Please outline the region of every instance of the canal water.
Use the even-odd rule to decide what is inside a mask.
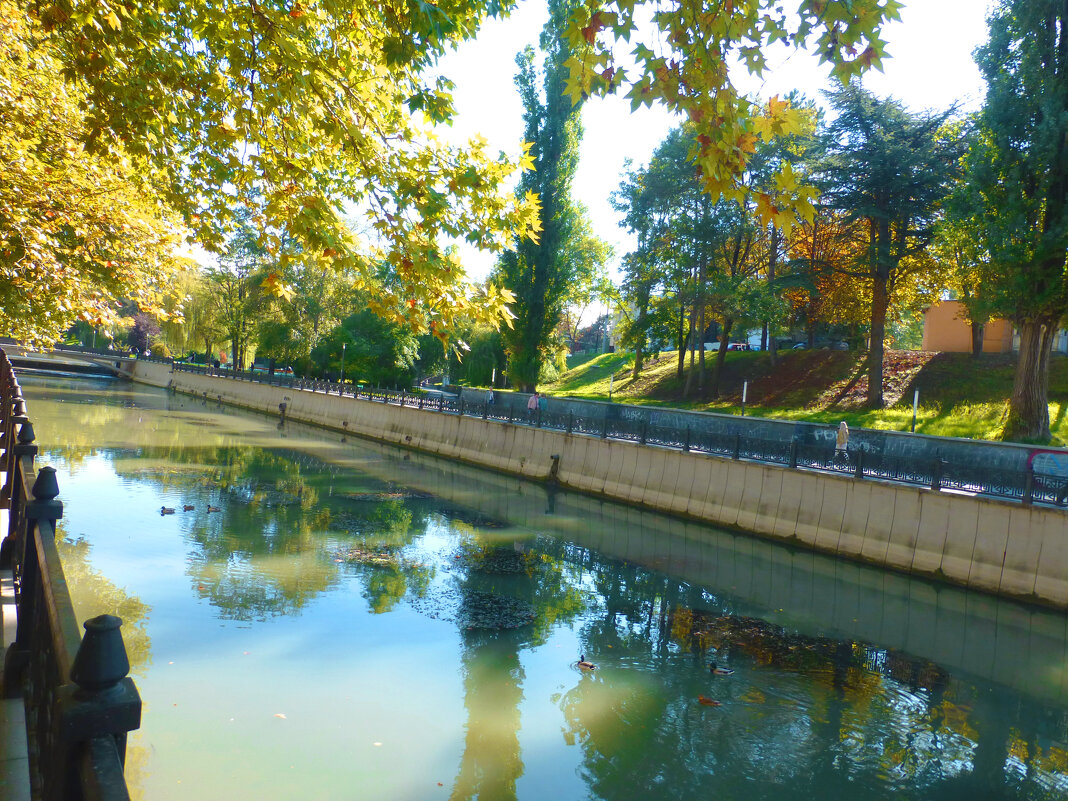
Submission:
[[[144,705],[142,728],[130,736],[127,771],[134,798],[215,800],[596,799],[769,799],[1062,799],[1068,796],[1068,635],[1065,616],[921,581],[379,445],[139,385],[99,380],[25,377],[23,385],[44,463],[58,468],[63,507],[61,554],[80,618],[118,613]],[[577,667],[580,656],[597,665],[592,672]],[[734,672],[713,676],[712,662]]]

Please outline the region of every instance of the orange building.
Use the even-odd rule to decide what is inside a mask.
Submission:
[[[972,352],[971,327],[966,318],[966,313],[962,304],[955,300],[947,300],[927,309],[924,315],[922,346],[923,351],[958,352]],[[1008,320],[996,319],[985,324],[983,335],[983,353],[1007,353],[1013,349],[1014,327]]]

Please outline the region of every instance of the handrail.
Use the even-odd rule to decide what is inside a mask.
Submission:
[[[544,410],[528,411],[525,397],[493,391],[494,400],[480,403],[466,402],[462,396],[361,388],[357,385],[283,375],[224,370],[174,361],[172,371],[269,384],[293,390],[324,393],[418,409],[537,427],[578,435],[633,442],[799,469],[834,473],[858,479],[874,479],[893,483],[970,493],[1029,505],[1038,502],[1062,507],[1068,499],[1068,476],[1036,471],[1029,463],[1026,470],[984,465],[973,460],[950,462],[943,458],[920,459],[871,452],[860,446],[838,454],[832,444],[826,446],[790,439],[763,437],[743,433],[746,418],[740,418],[733,431],[697,431],[689,425],[667,425],[650,422],[648,414],[629,418],[609,414],[612,404],[596,404],[600,413],[592,415]]]
[[[2,688],[6,697],[24,697],[30,754],[30,781],[32,797],[46,801],[130,801],[123,773],[127,733],[140,726],[141,700],[133,680],[128,677],[129,665],[117,616],[103,615],[84,622],[85,636],[81,636],[56,545],[56,523],[64,512],[53,467],[37,467],[33,427],[25,413],[25,402],[7,354],[0,349],[0,462],[6,474],[0,500],[9,508],[8,530],[0,548],[0,569],[13,572],[17,617],[16,637],[4,656]]]

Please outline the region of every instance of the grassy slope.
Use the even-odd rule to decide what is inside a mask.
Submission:
[[[632,356],[615,354],[586,357],[555,382],[541,388],[551,394],[600,400],[608,399],[610,376],[614,376],[611,398],[618,402],[661,405],[738,414],[743,381],[749,380],[746,414],[833,423],[842,420],[865,428],[907,430],[911,426],[913,390],[920,390],[917,433],[990,439],[1000,438],[1007,398],[1011,392],[1015,362],[1012,356],[987,355],[977,361],[967,354],[888,352],[884,388],[888,408],[876,411],[862,408],[868,380],[862,371],[863,354],[827,351],[791,351],[780,354],[778,367],[772,368],[768,354],[752,352],[727,353],[719,400],[703,397],[682,398],[685,377],[677,379],[677,353],[666,353],[648,363],[637,381],[631,379]],[[1051,361],[1050,390],[1051,426],[1056,443],[1068,443],[1068,358],[1054,357]],[[709,369],[716,354],[709,354]]]

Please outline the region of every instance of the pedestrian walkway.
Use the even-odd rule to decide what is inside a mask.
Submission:
[[[31,797],[24,702],[21,697],[7,699],[0,685],[0,801],[30,801]],[[11,571],[0,571],[0,666],[8,646],[15,641],[17,618],[13,581]],[[0,532],[7,532],[7,510],[0,510]]]

